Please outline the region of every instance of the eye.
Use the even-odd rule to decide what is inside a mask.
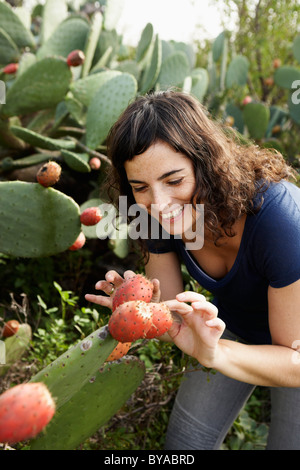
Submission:
[[[184,179],[183,177],[181,178],[174,180],[168,182],[169,185],[176,185],[180,184],[183,180]]]
[[[146,189],[146,186],[142,186],[140,187],[132,187],[132,191],[135,192],[141,192]]]

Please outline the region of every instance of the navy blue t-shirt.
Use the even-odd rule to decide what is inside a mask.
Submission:
[[[204,288],[213,294],[214,298],[213,302],[218,306],[219,316],[225,323],[227,328],[245,340],[255,344],[271,344],[271,337],[268,324],[268,301],[267,297],[268,285],[277,288],[286,286],[300,279],[300,188],[291,183],[285,182],[271,184],[269,188],[263,193],[263,203],[258,212],[247,216],[240,246],[234,265],[225,277],[217,280],[209,276],[202,270],[197,262],[187,250],[181,238],[172,237],[166,240],[148,240],[148,250],[153,253],[162,253],[175,251],[186,266],[191,276]]]

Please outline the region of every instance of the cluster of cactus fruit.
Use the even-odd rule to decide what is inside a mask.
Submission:
[[[144,364],[133,356],[126,356],[133,341],[142,338],[154,338],[162,335],[169,330],[173,322],[171,313],[164,303],[152,303],[153,283],[142,275],[138,274],[126,280],[115,290],[112,302],[112,313],[108,324],[93,333],[58,358],[44,369],[39,372],[27,383],[13,387],[0,395],[0,441],[12,444],[24,440],[30,440],[30,449],[74,449],[92,434],[114,414],[140,383],[144,375]],[[3,335],[13,338],[17,336],[20,329],[18,322],[9,321],[3,329]],[[103,401],[104,397],[109,397],[109,401]],[[117,387],[112,389],[112,384]]]

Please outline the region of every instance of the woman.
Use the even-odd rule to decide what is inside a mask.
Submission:
[[[111,130],[109,141],[109,153],[112,161],[114,186],[120,195],[127,195],[129,205],[136,203],[145,209],[162,227],[164,235],[157,239],[147,241],[146,274],[155,283],[154,301],[164,300],[181,321],[175,323],[167,335],[182,351],[198,360],[201,365],[217,370],[208,381],[202,371],[187,373],[178,393],[170,421],[166,441],[166,449],[218,449],[227,432],[256,385],[271,386],[272,413],[268,444],[268,449],[300,449],[300,364],[297,348],[300,343],[300,189],[288,181],[293,173],[280,154],[251,145],[243,146],[209,117],[200,103],[189,95],[172,90],[140,97],[128,107]],[[201,295],[193,292],[184,292],[181,274],[181,262],[185,264],[191,275],[206,289],[215,296],[212,304]],[[111,271],[95,287],[109,294],[112,286],[119,286],[124,281],[118,273]],[[87,295],[85,299],[111,307],[111,297]],[[199,223],[204,206],[204,225]],[[129,277],[135,274],[128,270],[123,277]]]

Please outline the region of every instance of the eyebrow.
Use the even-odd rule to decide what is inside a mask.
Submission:
[[[179,172],[183,170],[185,168],[181,168],[183,169],[174,170],[167,172],[162,175],[158,178],[158,181],[160,181],[167,177]],[[138,180],[128,180],[129,183],[139,183],[137,184],[145,183],[145,182]]]

